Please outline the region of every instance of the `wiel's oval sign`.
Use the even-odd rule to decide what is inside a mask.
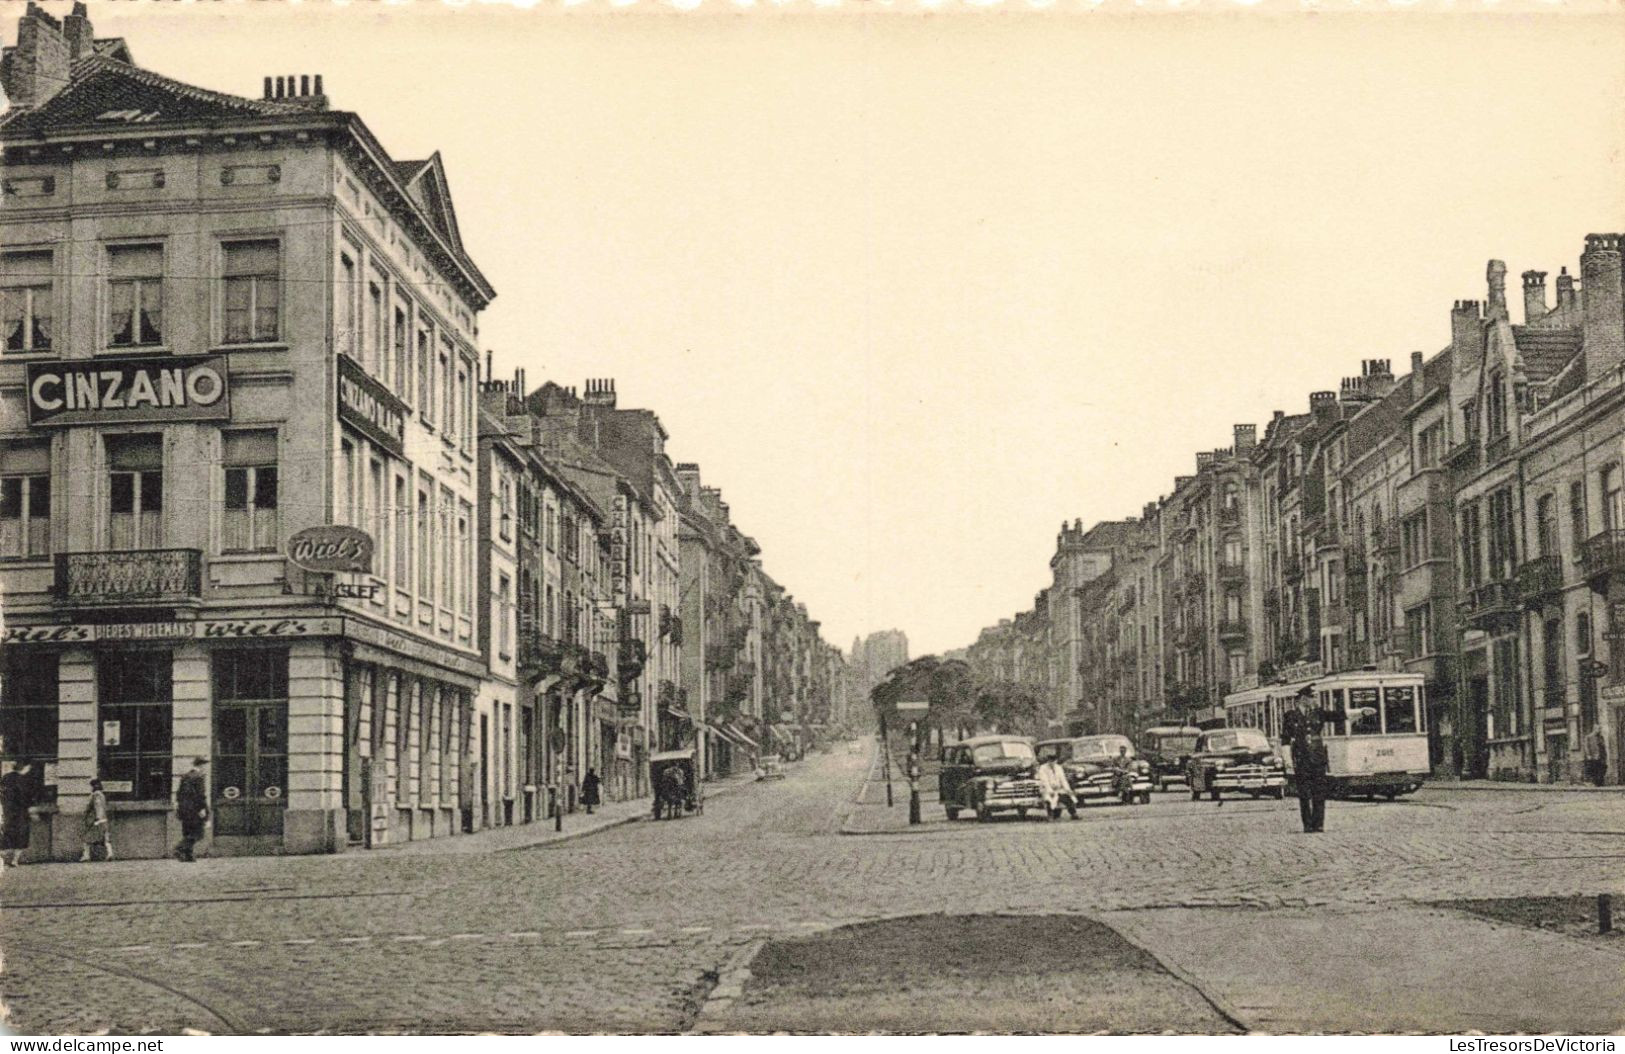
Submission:
[[[368,533],[357,528],[345,526],[320,526],[301,530],[291,537],[288,544],[288,557],[296,565],[308,571],[323,573],[343,572],[372,573],[374,542]]]

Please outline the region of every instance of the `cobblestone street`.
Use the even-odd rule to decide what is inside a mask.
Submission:
[[[781,781],[751,785],[711,802],[703,815],[669,823],[637,822],[550,846],[474,854],[355,853],[337,857],[247,858],[23,867],[3,877],[4,997],[16,1029],[33,1032],[120,1031],[681,1031],[691,1026],[720,969],[751,942],[863,920],[910,913],[1055,912],[1155,914],[1178,908],[1245,908],[1265,926],[1272,911],[1419,904],[1464,897],[1625,892],[1625,798],[1614,794],[1426,790],[1400,803],[1332,803],[1325,836],[1301,835],[1294,802],[1192,802],[1183,794],[1158,795],[1150,806],[1089,808],[1077,822],[946,822],[933,802],[921,828],[892,830],[906,815],[906,789],[887,811],[881,786],[862,783],[871,761],[865,748],[810,757]],[[1617,944],[1593,953],[1625,966]]]

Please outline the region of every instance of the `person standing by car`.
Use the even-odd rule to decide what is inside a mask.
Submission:
[[[193,759],[193,766],[182,778],[176,794],[176,812],[182,826],[182,837],[174,851],[175,858],[183,862],[195,862],[194,850],[197,843],[204,837],[206,821],[209,813],[208,794],[203,770],[209,762],[207,758],[199,756]]]
[[[1047,817],[1052,821],[1059,818],[1061,810],[1061,799],[1065,799],[1066,806],[1072,819],[1078,819],[1076,799],[1072,792],[1069,779],[1058,759],[1053,756],[1038,766],[1036,777],[1045,804]]]

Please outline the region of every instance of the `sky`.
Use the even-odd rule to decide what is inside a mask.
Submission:
[[[830,643],[897,626],[919,654],[968,645],[984,627],[1027,607],[1045,584],[1060,522],[1131,517],[1194,469],[1195,451],[1229,445],[1233,423],[1265,423],[1380,357],[1404,372],[1411,352],[1443,348],[1453,299],[1483,299],[1486,260],[1507,260],[1515,306],[1521,270],[1576,271],[1585,233],[1625,230],[1625,16],[1564,14],[1153,14],[803,10],[535,10],[438,4],[128,4],[91,3],[98,36],[124,35],[138,64],[207,88],[258,96],[263,75],[321,73],[334,107],[356,111],[399,160],[442,152],[466,247],[499,293],[480,325],[500,376],[525,367],[530,384],[614,377],[621,405],[656,409],[674,461],[695,461],[761,547],[766,570],[807,606]]]

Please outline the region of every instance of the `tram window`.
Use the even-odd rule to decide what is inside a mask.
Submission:
[[[1387,734],[1404,733],[1413,733],[1418,731],[1416,703],[1416,690],[1409,686],[1400,687],[1391,686],[1384,688],[1384,727]]]
[[[1350,712],[1350,735],[1367,735],[1380,734],[1382,730],[1382,712],[1380,702],[1380,689],[1373,688],[1351,688],[1348,692],[1348,708]],[[1357,716],[1352,712],[1367,709],[1371,711],[1368,716]]]
[[[1322,736],[1342,736],[1346,734],[1346,718],[1343,689],[1339,688],[1320,692],[1323,716],[1328,719],[1323,721]]]

